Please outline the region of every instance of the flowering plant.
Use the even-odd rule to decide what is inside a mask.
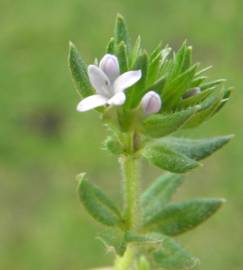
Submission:
[[[173,135],[178,130],[195,128],[215,115],[228,102],[232,89],[226,87],[223,80],[208,81],[204,74],[209,68],[199,69],[199,64],[192,64],[192,48],[185,43],[181,47],[177,52],[172,52],[170,47],[161,48],[161,44],[150,53],[141,48],[141,40],[139,36],[132,47],[123,16],[117,15],[114,36],[110,39],[105,56],[99,61],[87,66],[81,57],[76,47],[70,42],[69,57],[69,66],[77,89],[82,98],[77,107],[78,112],[83,112],[94,109],[99,113],[104,126],[108,129],[109,135],[104,143],[104,148],[117,157],[121,166],[123,178],[123,200],[124,204],[122,208],[115,204],[101,188],[88,181],[85,172],[78,176],[79,182],[78,191],[81,202],[91,216],[106,227],[101,237],[105,244],[115,252],[114,270],[182,269],[189,269],[197,265],[198,259],[193,256],[174,239],[174,237],[193,229],[214,214],[224,202],[224,199],[198,198],[175,203],[171,202],[171,197],[179,186],[183,184],[183,174],[199,166],[201,161],[226,144],[233,136],[224,136],[202,139],[192,139]],[[141,158],[145,159],[151,164],[168,172],[158,177],[143,193],[140,184],[140,176],[139,171]]]

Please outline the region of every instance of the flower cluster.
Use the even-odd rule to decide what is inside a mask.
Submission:
[[[194,228],[206,220],[218,210],[225,200],[219,199],[194,199],[176,203],[170,203],[170,199],[178,187],[183,183],[181,175],[199,166],[201,160],[209,156],[230,141],[233,136],[224,136],[202,139],[193,139],[181,137],[175,133],[179,130],[194,128],[207,121],[222,109],[229,99],[231,92],[231,88],[225,86],[223,79],[208,81],[205,73],[209,68],[199,69],[199,64],[192,64],[192,48],[184,43],[178,51],[174,52],[167,46],[163,49],[160,43],[150,54],[141,47],[141,40],[139,36],[134,45],[131,44],[126,25],[122,16],[118,15],[114,35],[109,41],[105,55],[100,61],[87,66],[74,45],[70,42],[69,59],[69,66],[77,89],[82,98],[77,107],[78,112],[84,112],[94,109],[99,113],[104,124],[108,129],[109,135],[104,144],[105,148],[117,157],[122,166],[124,206],[121,210],[102,190],[87,180],[85,173],[79,176],[79,195],[82,203],[91,216],[104,225],[110,228],[102,237],[106,244],[113,247],[117,256],[115,270],[145,269],[150,270],[150,265],[154,265],[160,269],[189,269],[195,266],[198,261],[172,238]],[[138,180],[137,164],[142,157],[154,166],[169,172],[156,179],[151,186],[141,194]]]

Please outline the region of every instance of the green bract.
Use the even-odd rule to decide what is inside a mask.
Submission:
[[[200,65],[192,62],[192,48],[185,41],[177,52],[167,46],[163,47],[160,43],[152,52],[148,52],[143,48],[140,35],[136,40],[133,46],[123,17],[118,14],[115,26],[114,36],[110,39],[106,48],[107,55],[102,60],[103,70],[100,64],[87,66],[75,46],[71,42],[68,59],[70,70],[77,89],[82,98],[93,96],[89,101],[102,92],[97,102],[100,107],[97,111],[109,133],[102,147],[117,157],[121,165],[123,180],[123,207],[118,206],[98,187],[87,180],[84,174],[79,175],[79,197],[84,207],[94,219],[108,228],[100,235],[104,243],[116,253],[115,270],[188,269],[193,268],[199,261],[171,238],[193,229],[213,215],[225,200],[206,198],[193,199],[175,203],[171,202],[171,198],[176,191],[184,182],[182,174],[188,172],[202,164],[198,162],[211,155],[231,140],[232,136],[221,136],[203,139],[193,139],[179,136],[177,130],[181,135],[184,129],[194,128],[207,121],[223,108],[231,96],[231,88],[226,86],[224,79],[210,81],[205,74],[210,67],[199,69]],[[161,175],[140,195],[141,188],[139,180],[139,161],[143,157],[150,163],[168,172]],[[120,87],[115,84],[112,77],[116,79],[125,73],[127,78],[119,81]],[[84,111],[94,107],[88,104]],[[106,75],[108,79],[102,82]],[[121,89],[123,93],[119,96]]]

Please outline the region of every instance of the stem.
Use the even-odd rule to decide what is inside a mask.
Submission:
[[[132,230],[134,231],[138,228],[140,220],[139,205],[138,201],[139,201],[139,163],[138,159],[134,156],[134,136],[130,134],[127,143],[129,154],[123,156],[119,159],[123,176],[124,190],[124,217],[126,224],[127,230]],[[115,270],[130,270],[134,263],[134,259],[136,255],[136,248],[134,244],[129,244],[125,253],[123,257],[117,257],[115,264]]]

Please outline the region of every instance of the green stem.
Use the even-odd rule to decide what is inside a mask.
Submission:
[[[139,162],[138,158],[134,154],[134,138],[130,133],[127,145],[129,152],[129,154],[125,156],[125,155],[120,158],[121,169],[123,174],[124,192],[124,218],[126,222],[126,226],[127,230],[131,230],[136,231],[139,225],[140,220],[139,207],[139,166]],[[135,262],[136,250],[136,246],[129,244],[127,249],[123,257],[117,258],[115,264],[115,270],[131,270]]]

